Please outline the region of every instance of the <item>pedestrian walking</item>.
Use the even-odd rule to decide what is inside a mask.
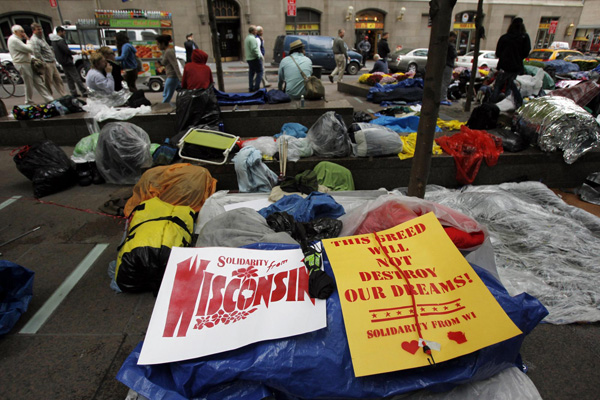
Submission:
[[[45,85],[42,77],[33,71],[31,64],[33,49],[30,45],[24,43],[28,38],[22,26],[18,25],[13,25],[11,29],[13,34],[8,38],[8,48],[14,65],[23,79],[25,85],[26,99],[26,104],[36,104],[33,100],[33,89],[35,88],[41,96],[45,103],[49,103],[54,100]]]
[[[70,93],[74,96],[78,96],[77,89],[78,87],[82,96],[87,96],[87,89],[73,62],[73,53],[69,48],[64,38],[66,34],[63,27],[60,26],[56,28],[56,34],[50,34],[49,36],[55,56],[64,71]]]
[[[163,52],[163,56],[160,62],[165,69],[166,79],[163,92],[163,103],[170,103],[173,95],[178,87],[179,89],[182,76],[176,57],[175,50],[171,47],[169,45],[172,39],[171,35],[158,35],[156,39],[159,49]]]
[[[348,59],[347,48],[345,43],[343,39],[345,35],[345,29],[338,29],[338,37],[334,40],[333,44],[333,48],[334,58],[336,62],[336,67],[329,76],[330,83],[334,83],[334,78],[337,74],[338,78],[338,82],[342,82],[346,66],[346,62]]]
[[[388,32],[384,32],[381,38],[378,43],[377,48],[377,55],[378,53],[383,61],[383,62],[387,63],[387,56],[389,55],[390,51],[389,45],[388,42],[389,34]]]
[[[457,34],[453,31],[449,33],[447,55],[446,61],[442,77],[442,81],[440,97],[440,103],[446,105],[450,105],[451,103],[448,99],[447,94],[449,86],[452,80],[452,76],[455,63],[455,60],[457,56],[456,45]]]
[[[251,25],[248,31],[249,33],[245,39],[244,44],[246,62],[248,63],[249,69],[249,92],[254,92],[259,90],[262,79],[262,66],[260,49],[256,39],[256,26]]]
[[[368,57],[369,53],[371,49],[371,44],[369,41],[369,37],[365,36],[363,40],[359,43],[358,48],[362,55],[363,67],[366,65],[366,61]]]
[[[190,33],[186,35],[186,40],[184,43],[184,45],[186,53],[186,63],[188,63],[192,61],[192,51],[199,48],[195,42],[193,40],[193,33]]]
[[[515,102],[517,108],[521,106],[523,102],[521,94],[514,81],[517,76],[525,73],[523,64],[523,60],[527,57],[531,49],[531,44],[529,36],[526,31],[522,18],[517,18],[513,19],[506,33],[499,38],[496,50],[496,55],[499,60],[497,65],[498,73],[494,86],[494,90],[490,98],[491,101],[495,103],[501,100],[500,95],[504,89],[506,97],[512,92]]]
[[[56,67],[56,58],[51,46],[46,41],[44,37],[44,33],[41,25],[37,23],[33,23],[31,26],[33,33],[29,41],[32,48],[34,57],[44,62],[45,63],[44,76],[44,83],[49,92],[52,96],[52,87],[53,85],[60,97],[66,96],[66,94],[62,79]]]
[[[129,43],[129,38],[126,32],[122,31],[117,33],[115,37],[117,47],[118,55],[115,60],[120,62],[122,68],[125,72],[125,80],[130,91],[133,92],[137,91],[136,83],[138,72],[138,64],[136,56],[137,51],[134,46]]]
[[[264,60],[265,50],[263,36],[264,31],[262,27],[257,25],[256,30],[256,34],[257,42],[259,46],[262,57],[261,56],[262,68],[262,83],[265,88],[270,87],[271,85],[268,81],[266,77],[265,70],[265,58]]]

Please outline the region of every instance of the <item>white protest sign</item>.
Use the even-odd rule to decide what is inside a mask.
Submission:
[[[303,254],[300,249],[271,251],[234,248],[211,247],[207,248],[173,248],[158,295],[138,363],[142,365],[171,362],[195,358],[238,348],[259,341],[287,337],[326,328],[326,300],[311,299],[308,293],[308,275],[303,262]]]

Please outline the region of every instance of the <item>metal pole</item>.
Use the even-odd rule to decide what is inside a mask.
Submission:
[[[63,24],[64,26],[64,23],[62,15],[60,8],[59,0],[56,0],[58,15],[59,13],[59,18],[62,26]]]
[[[430,16],[432,20],[430,39],[423,98],[420,120],[417,133],[417,139],[414,157],[412,163],[411,173],[408,190],[408,195],[424,198],[426,186],[429,174],[432,148],[439,109],[442,76],[447,56],[448,42],[452,13],[456,0],[431,0],[430,5]]]
[[[217,70],[217,77],[218,87],[220,91],[225,91],[223,76],[223,72],[221,59],[220,46],[217,29],[215,16],[214,11],[214,5],[213,0],[207,0],[209,23],[211,32],[213,51],[214,56]]]
[[[475,79],[478,69],[478,62],[480,46],[480,35],[482,23],[482,6],[483,0],[479,0],[478,5],[476,17],[475,32],[475,41],[474,56],[472,62],[472,67],[470,79],[467,94],[464,110],[468,113],[470,111],[471,103],[474,92]]]

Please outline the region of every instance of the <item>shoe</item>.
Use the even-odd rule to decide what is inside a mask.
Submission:
[[[452,102],[448,100],[444,100],[446,101],[441,101],[440,104],[442,105],[451,106],[452,104]]]
[[[330,74],[328,77],[330,82],[333,83],[334,83],[334,80],[332,76]]]

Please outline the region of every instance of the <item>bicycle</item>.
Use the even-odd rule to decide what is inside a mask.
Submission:
[[[21,97],[25,94],[16,94],[16,87],[21,78],[19,73],[14,67],[11,63],[6,61],[0,64],[0,98],[15,97]]]

